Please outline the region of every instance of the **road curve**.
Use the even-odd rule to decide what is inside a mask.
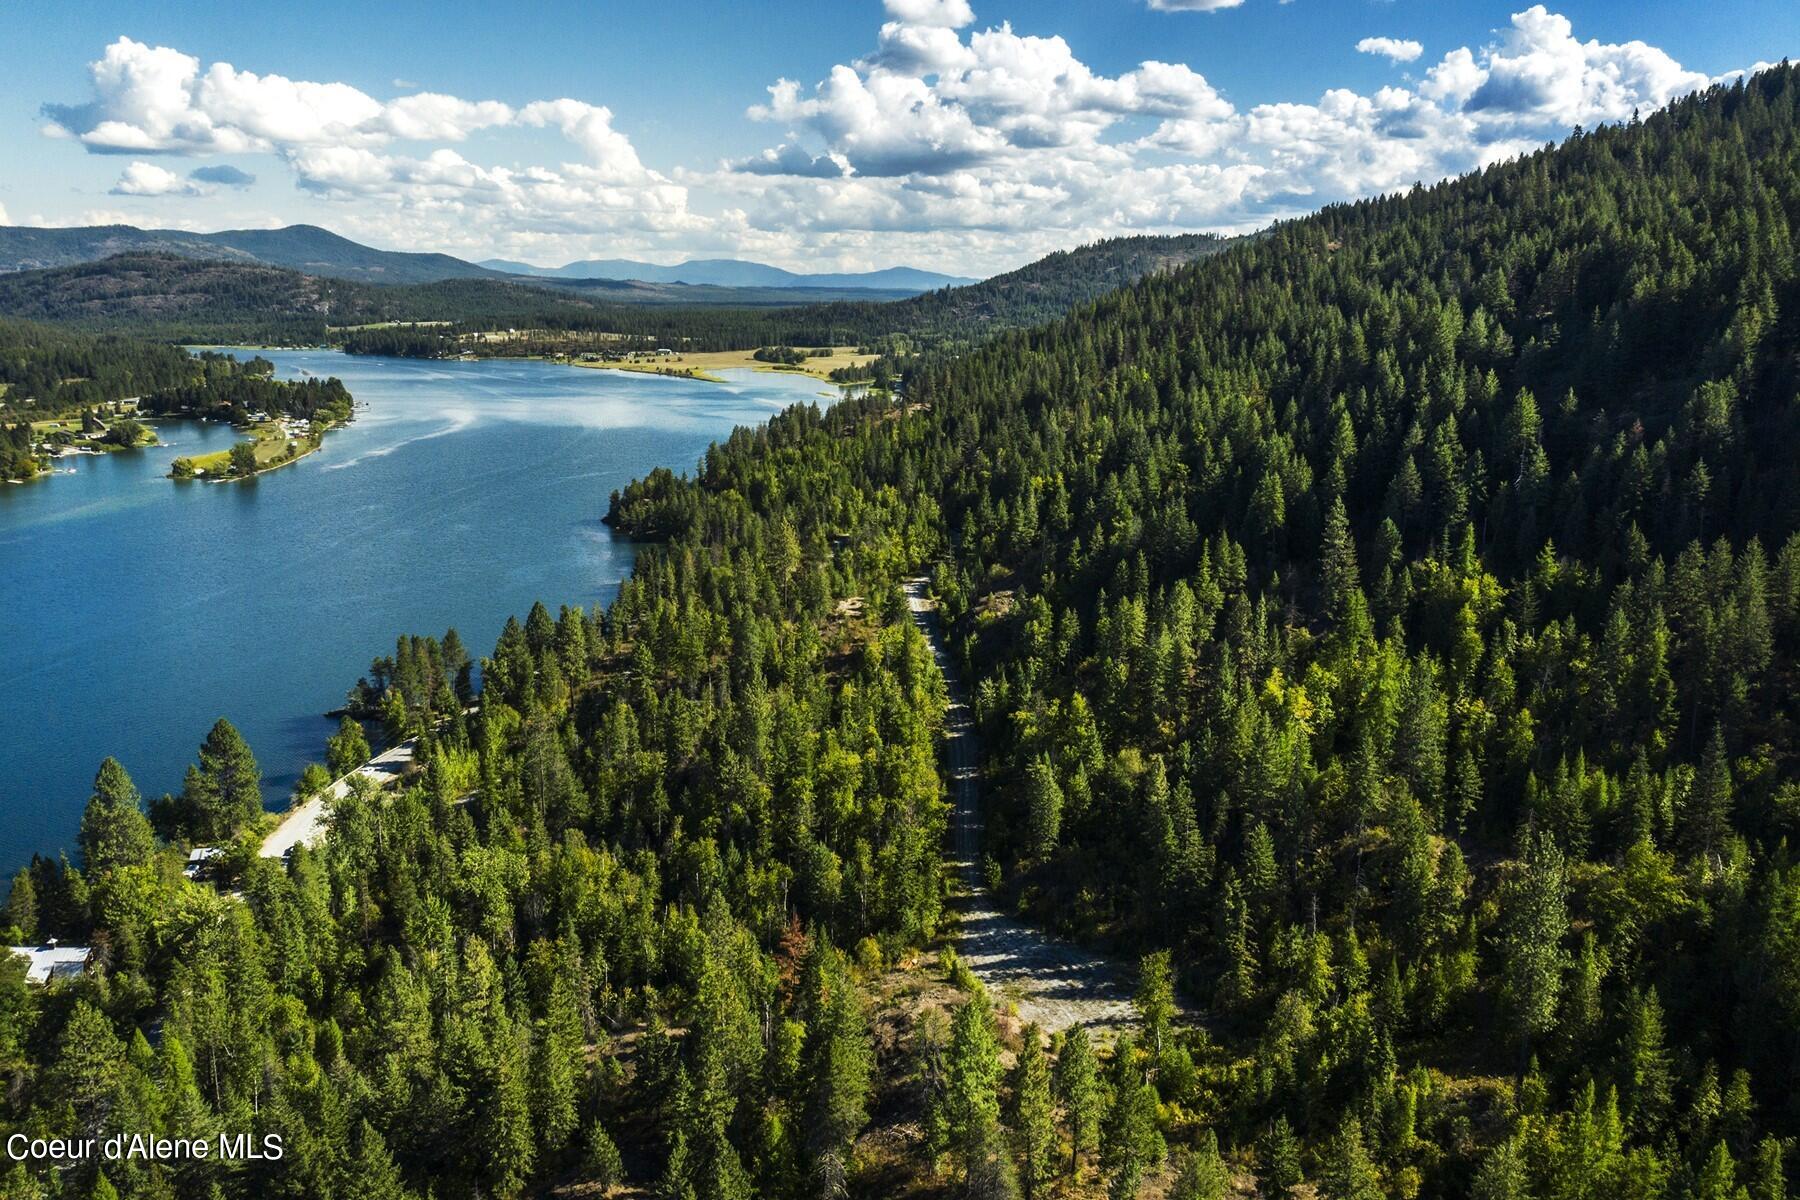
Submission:
[[[950,773],[953,804],[952,854],[959,885],[952,904],[958,918],[959,954],[991,993],[1016,1005],[1019,1016],[1052,1032],[1078,1025],[1110,1029],[1136,1021],[1131,1002],[1133,971],[1002,913],[983,887],[978,863],[982,827],[978,744],[965,691],[956,668],[946,650],[934,600],[927,594],[927,581],[921,578],[907,582],[906,592],[913,619],[924,636],[945,679],[949,700],[944,726],[945,758]]]
[[[264,858],[284,858],[298,845],[316,847],[325,835],[328,806],[349,794],[350,779],[357,775],[366,776],[380,788],[400,779],[411,766],[417,739],[409,739],[390,748],[289,811],[274,831],[265,838],[258,854]]]

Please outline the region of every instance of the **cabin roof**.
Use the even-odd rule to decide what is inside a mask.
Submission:
[[[29,946],[11,947],[11,952],[27,960],[27,977],[32,983],[45,984],[51,981],[78,977],[85,972],[92,948],[86,946],[63,946],[52,943],[42,946]]]

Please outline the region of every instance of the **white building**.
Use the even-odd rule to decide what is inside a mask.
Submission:
[[[199,847],[191,850],[183,870],[184,876],[191,880],[199,878],[210,863],[223,856],[224,850],[218,847]]]
[[[53,940],[41,947],[12,947],[11,952],[28,960],[27,976],[30,981],[42,985],[52,981],[77,978],[85,973],[92,949],[86,946],[60,946]]]

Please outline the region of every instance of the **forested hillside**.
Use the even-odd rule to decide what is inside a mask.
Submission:
[[[1786,843],[1799,819],[1792,679],[1800,645],[1800,80],[1786,67],[1478,176],[1327,212],[921,371],[887,395],[795,411],[715,447],[691,480],[660,471],[615,497],[615,526],[652,543],[606,614],[539,610],[507,626],[477,696],[449,640],[408,639],[383,671],[379,704],[394,735],[421,734],[423,780],[387,800],[358,792],[337,809],[333,836],[289,865],[257,859],[246,839],[225,857],[218,889],[183,881],[115,764],[102,768],[73,865],[39,863],[15,882],[1,922],[21,935],[92,939],[100,969],[36,993],[0,965],[0,1125],[37,1132],[198,1127],[289,1136],[290,1158],[244,1167],[212,1163],[12,1172],[17,1196],[516,1197],[621,1178],[657,1196],[1135,1195],[1146,1178],[1184,1200],[1255,1187],[1265,1196],[1780,1198],[1800,1112],[1800,873]],[[943,695],[899,583],[934,570],[977,703],[999,810],[983,846],[1002,892],[1023,911],[1125,952],[1145,952],[1141,1034],[1097,1056],[1084,1029],[1044,1052],[1034,1032],[999,1028],[988,997],[973,992],[953,1019],[911,953],[933,944],[943,920],[943,790],[931,756]],[[227,725],[203,747],[175,813],[209,814],[229,830],[254,763]],[[1174,1027],[1171,974],[1201,1023]],[[333,761],[355,762],[360,734],[347,726]]]
[[[558,313],[537,321],[527,316],[511,323],[520,327],[572,333],[595,332],[624,334],[650,343],[698,349],[742,349],[772,345],[883,345],[926,346],[951,350],[976,344],[997,333],[1043,323],[1136,280],[1219,252],[1232,241],[1207,234],[1110,239],[1052,255],[1017,270],[977,283],[886,302],[846,299],[767,311],[712,307],[643,312],[624,305],[606,306],[617,290],[638,286],[589,281],[568,284],[600,307],[592,316]],[[343,342],[351,352],[419,356],[447,355],[471,348],[462,335],[483,325],[466,321],[450,328],[363,331],[348,335]],[[476,348],[478,352],[507,352],[506,348]]]
[[[1784,69],[1466,180],[1321,214],[914,379],[908,400],[931,410],[840,451],[935,505],[954,553],[937,571],[978,690],[977,711],[1009,804],[988,819],[986,850],[1020,908],[1082,937],[1173,953],[1186,988],[1218,1022],[1199,1080],[1170,1070],[1161,1097],[1212,1120],[1274,1195],[1302,1171],[1332,1195],[1394,1194],[1596,1196],[1777,1194],[1783,1147],[1800,1129],[1790,1081],[1800,1064],[1800,975],[1796,975],[1794,663],[1800,640],[1799,296],[1792,231],[1800,220],[1800,89]],[[793,490],[748,443],[686,488],[664,478],[621,496],[623,525],[687,534],[740,494],[762,509]]]
[[[386,287],[308,275],[275,266],[183,257],[165,253],[134,253],[78,265],[0,275],[0,314],[98,332],[121,333],[167,341],[324,344],[329,327],[395,320],[433,320],[448,312],[461,319],[503,323],[540,310],[552,312],[585,308],[578,300],[559,300],[534,287],[486,280],[452,280],[436,283]]]
[[[460,278],[498,277],[498,273],[448,255],[383,251],[351,241],[317,226],[295,225],[272,229],[246,229],[201,233],[170,229],[141,229],[127,224],[65,228],[0,226],[0,272],[75,266],[127,254],[177,255],[193,259],[279,267],[328,278],[391,284],[421,283]]]
[[[1221,252],[1233,239],[1203,234],[1167,236],[1145,236],[1109,239],[1050,255],[1017,270],[963,287],[945,288],[885,306],[843,305],[816,308],[809,314],[815,322],[871,330],[871,334],[902,333],[927,342],[976,342],[994,332],[1042,324],[1137,280]]]

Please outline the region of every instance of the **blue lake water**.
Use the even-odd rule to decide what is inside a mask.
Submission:
[[[58,461],[76,472],[0,490],[0,660],[10,665],[6,703],[0,706],[0,872],[71,846],[95,769],[108,753],[121,759],[147,797],[176,789],[204,734],[220,715],[237,724],[259,759],[267,804],[282,806],[303,764],[319,759],[332,724],[321,717],[401,632],[439,634],[454,625],[474,656],[489,652],[503,622],[541,598],[547,605],[610,603],[635,553],[600,524],[611,492],[660,464],[690,471],[710,442],[801,400],[828,402],[823,384],[790,376],[741,372],[722,385],[533,362],[448,363],[349,357],[326,351],[264,352],[287,379],[305,372],[341,377],[358,401],[357,419],[301,462],[241,484],[176,483],[164,478],[173,457],[227,447],[236,436],[227,428],[182,421],[160,425],[163,447]]]

